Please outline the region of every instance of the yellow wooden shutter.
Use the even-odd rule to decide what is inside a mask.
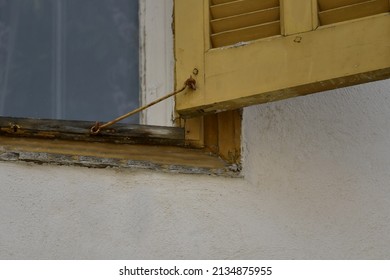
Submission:
[[[198,87],[196,91],[179,95],[176,100],[177,111],[183,116],[187,116],[233,109],[254,104],[262,103],[386,78],[390,78],[390,29],[389,0],[262,0],[175,0],[175,31],[176,77],[180,84],[194,72]]]

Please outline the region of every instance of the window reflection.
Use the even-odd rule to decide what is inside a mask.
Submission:
[[[0,116],[107,121],[139,106],[138,27],[138,0],[0,0]],[[137,123],[139,117],[135,116],[127,122]]]

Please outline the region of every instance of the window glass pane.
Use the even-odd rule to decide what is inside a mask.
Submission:
[[[64,119],[75,120],[108,121],[139,106],[139,74],[138,59],[139,55],[138,22],[138,0],[0,0],[0,116]],[[138,115],[126,122],[138,123]]]

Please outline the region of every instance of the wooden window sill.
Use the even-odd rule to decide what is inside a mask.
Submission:
[[[21,161],[39,163],[46,163],[62,165],[71,165],[100,168],[110,167],[129,168],[136,168],[179,173],[219,175],[223,176],[240,177],[239,166],[235,164],[229,164],[213,154],[202,149],[195,149],[187,147],[184,138],[184,129],[180,128],[133,125],[119,124],[97,136],[91,136],[88,132],[93,123],[89,122],[38,120],[11,118],[0,118],[0,161]]]

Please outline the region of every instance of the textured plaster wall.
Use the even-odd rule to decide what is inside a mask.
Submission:
[[[390,80],[248,108],[244,113],[243,147],[244,151],[244,180],[194,175],[183,175],[134,170],[94,169],[0,162],[0,259],[40,258],[75,259],[189,258],[193,259],[240,258],[288,259],[292,258],[351,259],[390,258],[390,85]]]
[[[277,238],[284,248],[296,249],[288,256],[302,258],[390,258],[390,84],[390,80],[377,82],[249,108],[244,112],[244,149],[245,153],[244,170],[246,178],[260,193],[261,200],[271,204],[275,216],[274,223],[285,226]]]

